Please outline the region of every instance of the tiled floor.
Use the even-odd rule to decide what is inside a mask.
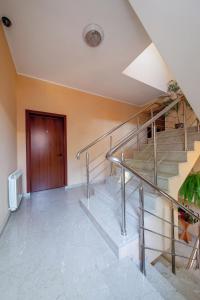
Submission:
[[[24,200],[19,210],[12,214],[6,227],[0,239],[0,300],[7,300],[103,300],[156,299],[158,300],[162,298],[141,275],[135,266],[126,261],[119,264],[117,259],[86,216],[79,205],[79,200],[82,194],[81,189],[72,190],[56,189],[32,194],[31,199]]]

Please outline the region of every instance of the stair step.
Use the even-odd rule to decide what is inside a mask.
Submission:
[[[167,150],[159,151],[158,149],[157,153],[158,161],[167,159],[168,161],[175,162],[186,162],[187,160],[187,152],[185,151],[176,151],[169,149],[171,150],[165,151]],[[134,159],[146,160],[153,159],[153,148],[152,148],[148,150],[150,151],[141,151],[139,152],[135,151],[134,154]]]
[[[157,137],[157,141],[158,145],[160,143],[165,143],[167,141],[169,143],[179,142],[180,143],[184,143],[185,138],[184,135],[185,134],[177,134],[179,135],[167,136],[163,136],[161,135]],[[199,141],[200,139],[200,133],[193,133],[188,135],[188,142],[191,143],[195,141]],[[153,143],[153,139],[151,138],[149,139],[148,140],[148,144],[149,144]]]
[[[168,188],[169,178],[176,176],[173,174],[166,173],[160,172],[158,172],[157,175],[157,183],[158,187],[166,191],[168,191]],[[138,169],[134,168],[134,170],[147,179],[153,183],[154,181],[154,173],[153,171]]]
[[[189,271],[178,269],[177,268],[176,275],[174,275],[171,271],[171,265],[167,263],[165,259],[161,256],[160,260],[155,264],[155,268],[169,281],[172,286],[187,299],[194,300],[200,299],[200,291],[199,282],[196,284],[191,277],[191,275]]]
[[[117,208],[113,209],[114,206],[110,206],[110,203],[104,197],[98,197],[96,194],[88,199],[84,198],[80,200],[80,204],[84,211],[92,222],[105,241],[117,257],[121,259],[128,256],[130,257],[135,255],[138,251],[138,218],[135,213],[131,215],[127,213],[127,236],[121,236],[121,215],[120,204],[122,203],[117,203]]]
[[[160,151],[164,151],[168,150],[170,151],[172,149],[178,151],[184,151],[185,147],[184,143],[176,142],[171,143],[165,142],[167,143],[162,142],[164,143],[158,143],[157,146],[157,150]],[[141,151],[151,151],[151,147],[153,150],[153,143],[149,143],[151,144],[141,144],[140,147]],[[193,149],[194,151],[194,142],[190,143],[188,143],[188,150],[192,151]]]
[[[184,134],[184,130],[183,128],[175,129],[171,128],[173,129],[167,129],[164,131],[157,132],[157,136],[171,136],[176,135],[174,136]],[[190,134],[194,133],[198,133],[197,128],[196,126],[192,127],[188,127],[187,129],[187,132]]]
[[[186,300],[186,298],[178,292],[174,286],[163,276],[162,275],[157,269],[152,266],[148,264],[147,263],[146,270],[146,276],[149,281],[154,287],[161,295],[165,300]]]
[[[158,160],[157,167],[158,172],[172,174],[174,175],[178,175],[179,169],[179,163],[174,161],[174,162],[167,161],[163,161],[159,162]],[[154,169],[154,161],[152,160],[144,160],[134,159],[130,160],[126,160],[127,163],[130,167],[140,169],[151,171]]]

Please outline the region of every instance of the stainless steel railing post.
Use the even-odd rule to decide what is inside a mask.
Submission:
[[[121,229],[121,233],[124,237],[125,236],[127,235],[126,226],[126,196],[125,183],[126,185],[125,180],[125,168],[122,167],[121,170],[121,198],[122,214],[122,218]],[[124,154],[122,151],[121,156],[122,163],[124,160]]]
[[[198,246],[197,255],[197,268],[200,269],[200,224],[198,227],[198,243],[197,248]]]
[[[184,130],[184,150],[187,151],[188,149],[188,139],[187,124],[187,109],[185,101],[183,101],[183,114]]]
[[[112,176],[113,170],[113,164],[114,163],[110,162],[110,176]],[[110,150],[112,150],[113,140],[112,136],[110,136]]]
[[[86,171],[87,185],[87,199],[91,198],[90,197],[90,178],[89,163],[89,154],[90,153],[86,152]]]
[[[153,126],[153,141],[154,157],[154,184],[157,185],[157,145],[156,130],[156,125],[154,121]]]
[[[200,267],[200,229],[199,227],[199,232],[196,240],[193,246],[193,248],[191,254],[189,258],[188,263],[186,267],[187,270],[197,268],[199,269]]]
[[[197,132],[200,132],[200,123],[198,118],[197,121]]]
[[[139,224],[139,255],[140,271],[145,275],[146,275],[145,258],[145,240],[144,223],[144,193],[142,180],[139,189],[139,205],[140,209]]]
[[[172,203],[171,206],[171,247],[172,259],[171,264],[172,262],[172,273],[176,274],[176,263],[175,259],[176,261],[175,252],[176,254],[175,245],[175,234],[174,213],[174,207]]]
[[[140,145],[139,138],[139,134],[137,134],[137,150],[140,151]],[[138,116],[137,121],[137,129],[138,131],[140,124],[140,120]]]

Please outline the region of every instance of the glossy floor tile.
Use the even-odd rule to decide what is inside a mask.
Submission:
[[[162,299],[148,282],[139,272],[136,266],[130,260],[127,262],[119,262],[80,207],[79,200],[83,195],[81,188],[70,190],[58,189],[49,191],[45,191],[32,194],[30,199],[24,200],[18,211],[12,214],[6,227],[0,239],[0,299],[5,300],[72,300],[85,299],[106,300],[119,299],[123,300],[136,299]],[[131,275],[123,277],[126,273]],[[122,286],[119,285],[122,279]]]

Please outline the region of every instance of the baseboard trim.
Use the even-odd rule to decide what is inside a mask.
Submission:
[[[3,221],[3,222],[0,227],[0,238],[1,236],[2,235],[5,228],[8,222],[9,218],[11,214],[12,213],[8,210],[7,214]]]
[[[85,182],[83,183],[74,184],[66,186],[65,185],[65,190],[68,190],[81,187],[86,187],[87,185]],[[101,179],[99,180],[98,180],[92,183],[90,183],[90,187],[92,187],[93,184],[98,184],[103,183],[105,182],[104,178],[103,180]]]
[[[78,184],[74,184],[66,186],[65,185],[65,190],[69,190],[72,189],[86,186],[86,183],[80,183]]]

